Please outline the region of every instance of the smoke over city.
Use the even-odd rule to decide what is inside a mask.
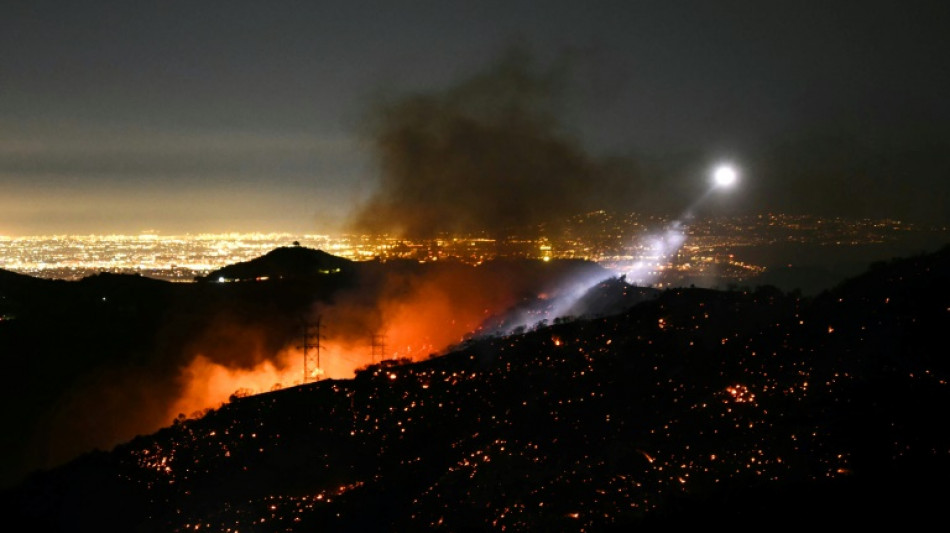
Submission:
[[[369,107],[366,133],[375,157],[378,185],[351,213],[348,226],[356,231],[422,238],[439,234],[486,232],[493,237],[530,232],[542,226],[549,230],[564,217],[597,209],[676,216],[707,188],[711,167],[722,158],[738,160],[746,175],[741,188],[705,207],[713,212],[748,213],[767,211],[831,214],[856,217],[894,216],[917,222],[947,224],[947,215],[942,203],[929,200],[948,198],[947,181],[933,179],[948,171],[946,128],[935,119],[916,123],[912,117],[890,117],[884,126],[868,128],[860,117],[843,116],[835,124],[819,123],[807,126],[791,121],[772,137],[730,135],[730,121],[722,122],[723,131],[704,139],[685,139],[663,150],[645,151],[632,140],[649,136],[649,130],[631,114],[628,128],[632,139],[620,153],[589,150],[578,125],[568,123],[579,75],[570,59],[543,69],[531,54],[515,48],[475,74],[439,91],[388,94]],[[700,115],[686,121],[699,132],[711,127]],[[919,187],[918,178],[930,179],[930,187]],[[639,102],[641,110],[650,110],[651,101]],[[871,182],[873,187],[854,187]]]
[[[412,238],[431,237],[441,232],[454,233],[486,232],[495,237],[560,220],[566,215],[633,202],[637,182],[634,166],[616,161],[609,164],[591,156],[577,140],[570,136],[558,117],[563,102],[559,99],[566,80],[564,68],[554,67],[542,72],[525,53],[512,51],[478,74],[440,92],[404,95],[383,100],[373,106],[368,128],[378,161],[379,187],[354,213],[351,222],[355,229],[376,233],[385,232]]]

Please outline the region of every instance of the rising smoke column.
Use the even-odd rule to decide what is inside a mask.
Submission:
[[[441,92],[404,95],[380,102],[372,109],[369,131],[379,164],[379,188],[353,213],[351,224],[356,230],[372,233],[388,233],[410,238],[431,238],[442,232],[453,233],[487,232],[496,238],[510,235],[510,231],[554,223],[569,215],[590,210],[619,207],[632,199],[638,180],[631,173],[618,171],[633,167],[603,163],[590,156],[578,142],[567,135],[557,117],[560,90],[564,82],[563,70],[556,68],[538,73],[525,53],[514,50],[484,71]]]

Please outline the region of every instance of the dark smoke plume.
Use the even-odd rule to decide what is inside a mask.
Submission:
[[[527,54],[514,50],[484,71],[440,93],[406,95],[383,102],[373,108],[370,130],[381,174],[379,188],[356,212],[351,221],[355,230],[422,238],[444,233],[487,233],[496,238],[548,224],[577,213],[605,207],[605,201],[631,199],[634,182],[628,169],[620,173],[617,165],[605,165],[591,157],[576,140],[567,135],[557,118],[558,97],[565,78],[561,68],[538,72]]]

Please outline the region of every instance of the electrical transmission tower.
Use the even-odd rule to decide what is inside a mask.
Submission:
[[[374,334],[372,338],[372,359],[373,363],[377,363],[377,355],[380,362],[385,359],[386,347],[385,343],[386,339],[386,336],[382,334]]]
[[[320,365],[321,336],[321,322],[322,316],[318,316],[315,323],[305,322],[303,326],[303,345],[297,347],[303,350],[303,383],[319,380],[322,372]],[[315,355],[311,352],[315,349]]]

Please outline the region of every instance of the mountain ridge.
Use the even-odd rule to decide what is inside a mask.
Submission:
[[[354,267],[354,261],[333,255],[321,250],[296,245],[288,247],[278,247],[257,258],[232,264],[210,272],[197,281],[216,281],[220,280],[237,281],[247,281],[265,279],[298,279],[320,275],[335,274],[343,272],[349,273]]]

